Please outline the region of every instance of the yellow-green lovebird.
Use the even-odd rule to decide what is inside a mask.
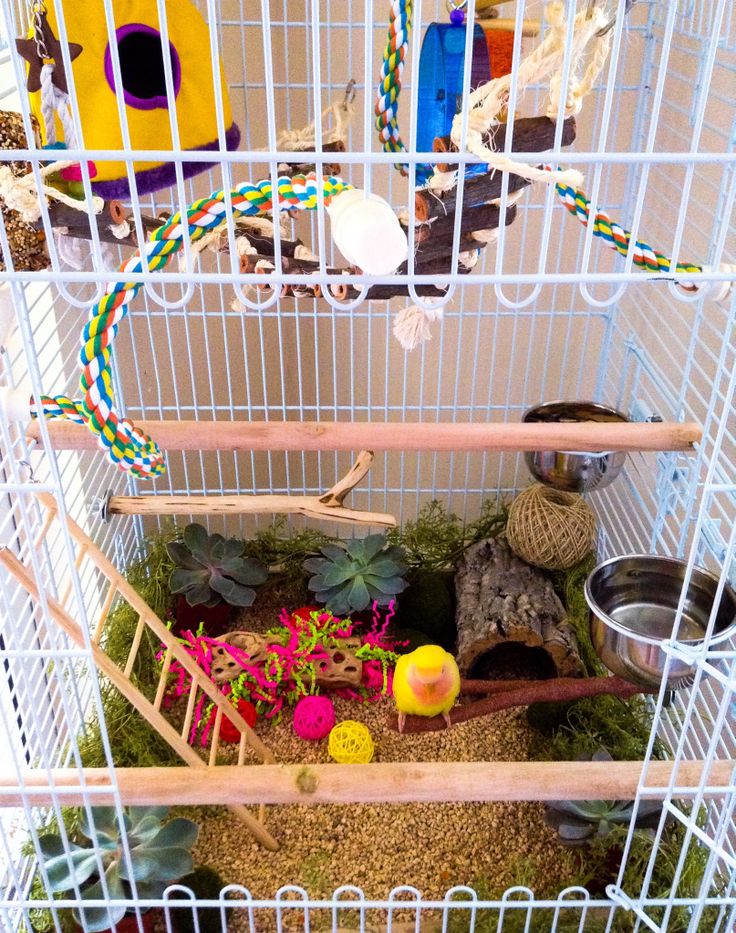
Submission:
[[[451,724],[449,714],[460,691],[460,674],[454,657],[438,645],[424,645],[410,653],[400,657],[396,664],[393,682],[393,692],[398,712],[398,721],[399,731],[403,731],[407,714],[411,714],[430,717],[442,714],[448,727]]]

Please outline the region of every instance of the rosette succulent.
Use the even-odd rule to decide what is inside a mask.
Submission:
[[[313,591],[317,600],[325,605],[335,616],[343,616],[366,609],[374,602],[381,606],[386,606],[408,586],[402,577],[408,568],[404,562],[404,552],[399,546],[388,546],[385,534],[375,534],[362,539],[355,539],[339,544],[329,544],[321,548],[322,557],[310,558],[304,562],[304,568],[314,574],[308,582],[309,589]]]
[[[209,609],[223,601],[233,606],[246,607],[252,605],[256,595],[252,587],[265,582],[268,575],[267,569],[255,559],[243,557],[245,542],[235,538],[225,538],[218,534],[210,535],[202,525],[191,523],[183,530],[183,540],[167,543],[168,554],[176,566],[169,577],[172,594],[183,594],[190,606],[203,605]]]
[[[86,811],[81,815],[80,832],[86,839],[86,844],[65,843],[58,834],[43,835],[39,839],[49,890],[55,893],[80,891],[82,900],[101,900],[109,897],[109,906],[85,907],[80,911],[74,910],[75,920],[91,933],[113,928],[127,912],[124,905],[114,903],[131,897],[131,884],[133,880],[139,899],[160,898],[167,886],[191,872],[194,864],[190,852],[199,832],[196,824],[186,818],[177,818],[162,824],[168,813],[168,807],[131,807],[124,810],[124,824],[122,832],[114,807],[92,808],[92,826],[88,820]],[[123,841],[126,837],[130,860],[125,857]],[[105,879],[104,889],[100,876],[102,872]]]
[[[556,830],[562,844],[569,847],[577,847],[587,845],[595,836],[606,836],[616,825],[629,825],[634,815],[635,801],[601,800],[567,801],[550,801],[545,807],[545,822]],[[656,828],[659,822],[662,806],[659,801],[641,800],[636,811],[635,825],[639,828]],[[610,754],[603,749],[593,755],[591,761],[612,761]]]

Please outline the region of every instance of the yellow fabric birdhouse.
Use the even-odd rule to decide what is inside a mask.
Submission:
[[[166,53],[155,0],[113,0],[115,22],[108,27],[103,0],[47,0],[47,30],[59,38],[58,9],[62,6],[67,41],[73,52],[73,83],[67,78],[70,94],[74,94],[79,110],[82,134],[79,144],[88,149],[121,150],[125,148],[118,103],[120,97],[128,127],[131,149],[167,150],[220,149],[209,29],[191,0],[165,0],[168,48]],[[93,190],[104,198],[122,198],[130,195],[125,162],[94,160]],[[176,179],[174,163],[165,161],[134,162],[138,193],[147,193],[171,185]],[[219,90],[221,94],[224,141],[227,149],[236,149],[241,135],[233,120],[225,79],[220,67]],[[189,177],[212,166],[212,162],[183,162],[184,177]],[[30,86],[31,106],[41,125],[41,92]],[[179,140],[174,147],[169,108],[174,104]],[[165,53],[170,63],[171,93],[167,95]],[[57,139],[63,140],[63,131],[57,119]]]

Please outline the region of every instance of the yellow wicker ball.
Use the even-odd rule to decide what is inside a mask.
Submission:
[[[374,743],[369,730],[364,724],[356,721],[346,720],[336,725],[329,734],[328,749],[330,756],[337,762],[343,764],[368,763],[372,760],[374,752]]]
[[[593,548],[596,530],[596,522],[594,514],[583,498],[579,495],[552,489],[540,484],[535,484],[519,494],[510,507],[506,531],[506,535],[509,546],[516,555],[528,563],[548,570],[557,570],[570,568],[584,558]]]

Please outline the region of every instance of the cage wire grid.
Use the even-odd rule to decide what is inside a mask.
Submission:
[[[600,556],[640,551],[680,556],[733,580],[736,543],[734,408],[736,302],[685,293],[673,283],[653,283],[567,218],[550,192],[533,185],[519,205],[519,215],[469,275],[448,274],[450,293],[432,341],[406,355],[392,339],[390,318],[405,302],[281,301],[278,286],[295,278],[276,271],[274,295],[253,308],[237,266],[232,219],[227,220],[230,252],[205,253],[196,261],[187,243],[182,267],[134,277],[144,284],[115,343],[113,383],[122,408],[131,419],[515,422],[532,403],[557,397],[591,397],[625,410],[633,420],[698,421],[704,436],[695,454],[633,454],[617,483],[590,498],[601,524]],[[547,161],[581,168],[592,202],[674,259],[697,259],[713,268],[734,261],[736,13],[728,0],[641,1],[615,27],[611,58],[579,117],[575,149],[553,149]],[[177,184],[155,195],[130,197],[140,241],[142,214],[185,209],[194,199],[244,178],[276,177],[279,163],[303,160],[303,153],[277,151],[277,131],[315,121],[319,139],[322,111],[355,78],[358,105],[341,162],[346,180],[380,194],[414,218],[413,166],[440,158],[415,151],[420,37],[425,25],[445,18],[444,4],[418,0],[399,112],[408,146],[409,180],[393,172],[394,155],[379,152],[373,124],[374,95],[389,5],[356,0],[287,1],[201,0],[196,4],[209,25],[210,56],[222,58],[242,143],[239,152],[224,153],[223,99],[214,81],[220,143],[218,167],[183,181],[183,151],[116,151],[119,161],[165,158],[177,164]],[[700,930],[703,905],[718,907],[717,932],[730,931],[736,922],[736,858],[732,828],[736,788],[677,782],[680,761],[733,759],[736,651],[730,646],[698,657],[695,685],[654,703],[655,729],[671,746],[675,764],[668,787],[655,787],[643,772],[638,798],[661,796],[667,813],[686,827],[684,847],[702,844],[710,855],[698,898],[679,898],[680,859],[669,898],[657,901],[648,890],[656,849],[642,891],[610,887],[604,899],[573,888],[546,902],[524,887],[509,889],[501,901],[482,902],[468,889],[454,889],[440,902],[402,885],[378,902],[347,886],[323,902],[292,885],[259,902],[242,889],[226,905],[246,914],[253,930],[265,910],[279,930],[316,923],[391,928],[400,909],[418,932],[424,919],[463,914],[472,930],[481,909],[493,909],[498,931],[509,914],[522,915],[530,932],[543,909],[553,910],[550,930],[573,916],[582,932],[604,909],[603,930],[629,910],[634,930],[666,930],[673,909],[691,909],[690,931]],[[43,599],[38,607],[10,579],[0,575],[3,731],[11,768],[23,790],[23,812],[2,810],[0,858],[5,864],[0,915],[7,930],[30,926],[29,908],[48,906],[58,924],[58,910],[76,901],[28,901],[33,859],[19,853],[18,815],[38,845],[38,828],[51,812],[60,818],[60,796],[47,811],[34,806],[34,789],[22,786],[23,767],[80,767],[76,735],[90,715],[103,716],[89,641],[79,650],[54,626]],[[104,492],[142,494],[152,486],[118,472],[100,453],[53,452],[41,421],[41,445],[32,446],[20,426],[0,421],[0,539],[30,566],[42,590],[57,598],[65,592],[86,633],[101,605],[101,585],[95,571],[76,572],[72,542],[62,527],[34,548],[43,521],[34,492],[47,489],[120,569],[140,551],[147,525],[138,518],[101,519],[96,506]],[[79,328],[92,304],[115,278],[93,229],[89,267],[76,272],[63,265],[49,235],[52,269],[40,275],[12,270],[0,275],[0,384],[32,391],[76,394]],[[522,458],[515,454],[422,453],[383,453],[353,497],[355,508],[392,511],[404,522],[432,497],[469,519],[487,497],[505,502],[528,481]],[[215,492],[314,494],[329,488],[350,465],[347,453],[172,452],[156,492],[203,494]],[[29,115],[19,60],[8,43],[0,52],[1,105]],[[323,270],[336,263],[322,206],[292,227],[321,257]],[[0,0],[6,41],[28,28],[24,4]],[[532,87],[520,109],[525,115],[543,112],[546,87]],[[41,152],[0,152],[1,162],[22,158],[38,172]],[[542,4],[532,1],[514,6],[515,22],[540,15]],[[427,281],[408,276],[358,277],[355,284]],[[111,153],[84,147],[68,156],[93,161]],[[166,3],[155,0],[162,34],[166,35]],[[315,277],[325,294],[334,278],[323,271]],[[692,281],[719,282],[725,273],[706,272]],[[84,796],[88,813],[99,791],[88,786]],[[516,41],[515,61],[535,43]],[[114,2],[101,0],[110,30]],[[121,815],[114,768],[108,780]],[[317,166],[335,158],[317,146]],[[458,270],[459,240],[455,236],[451,268]],[[177,140],[176,109],[170,107],[171,134]],[[168,100],[174,96],[170,67],[165,75]],[[185,159],[205,161],[212,154],[187,152]],[[230,310],[235,297],[247,305],[244,313]],[[535,163],[538,155],[514,153],[517,160]],[[225,930],[224,900],[195,904],[220,907]],[[8,256],[6,230],[0,225],[0,243]],[[228,519],[230,532],[251,527]],[[80,131],[74,88],[71,106]],[[125,109],[118,115],[126,139]],[[503,184],[501,213],[509,201]]]

